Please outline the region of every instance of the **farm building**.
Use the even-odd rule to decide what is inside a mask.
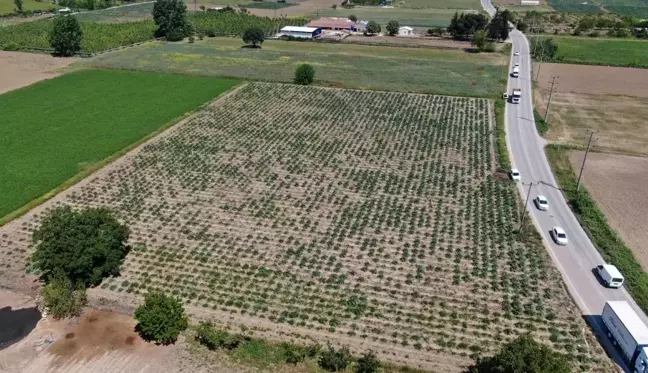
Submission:
[[[350,20],[346,18],[330,17],[322,17],[322,18],[309,22],[306,27],[320,28],[324,30],[341,30],[358,31],[362,29],[366,28],[366,22],[364,27],[362,21],[355,22]]]
[[[309,39],[318,38],[322,32],[321,28],[310,27],[290,26],[284,26],[280,31],[279,36],[290,36],[300,38],[305,38]]]
[[[412,27],[406,26],[401,26],[403,27],[399,27],[398,35],[401,36],[413,36],[414,34],[414,30]]]
[[[539,0],[521,0],[520,4],[522,5],[537,6],[540,4]]]

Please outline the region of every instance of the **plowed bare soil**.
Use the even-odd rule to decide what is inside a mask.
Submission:
[[[610,224],[632,250],[635,256],[645,270],[648,270],[648,246],[644,243],[648,242],[648,232],[645,228],[648,223],[648,195],[645,187],[648,183],[648,158],[637,157],[599,153],[589,153],[583,176],[585,185],[607,218]],[[574,169],[580,169],[583,158],[583,152],[570,152],[570,160]]]
[[[77,58],[59,58],[48,55],[19,52],[0,51],[0,94],[29,85],[42,80],[54,78],[60,74],[60,69],[66,67],[77,60]]]

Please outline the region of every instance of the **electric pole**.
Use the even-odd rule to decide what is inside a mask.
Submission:
[[[553,76],[552,79],[550,93],[546,109],[544,121],[548,124],[548,118],[552,96],[554,91],[554,87],[556,83],[557,76]]]
[[[579,175],[577,183],[576,191],[578,194],[580,188],[581,180],[587,157],[589,152],[590,146],[593,139],[593,134],[598,133],[598,129],[597,131],[590,131],[590,137],[587,146],[582,165]]]
[[[526,198],[524,207],[520,224],[519,233],[521,233],[523,228],[524,221],[526,216],[526,210],[528,205],[528,201],[530,197],[532,186],[535,184],[532,182],[529,183],[529,189]]]

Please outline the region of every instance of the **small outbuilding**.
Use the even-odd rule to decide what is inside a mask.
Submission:
[[[402,26],[404,27],[399,27],[399,30],[398,35],[401,36],[413,36],[414,34],[414,30],[412,27],[406,26]]]
[[[321,36],[322,30],[321,28],[312,27],[290,26],[284,26],[280,31],[279,36],[287,36],[299,38],[313,39]]]

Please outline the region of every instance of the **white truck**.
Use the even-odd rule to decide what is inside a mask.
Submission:
[[[615,346],[618,346],[627,362],[629,363],[633,373],[648,373],[648,328],[628,303],[624,301],[608,301],[605,305],[602,314],[602,320],[608,331],[607,335],[612,341]]]
[[[512,91],[511,98],[511,102],[516,104],[520,102],[521,94],[521,89],[519,88],[514,88]]]
[[[511,76],[517,78],[519,77],[519,73],[520,69],[519,66],[514,66],[512,71]]]

